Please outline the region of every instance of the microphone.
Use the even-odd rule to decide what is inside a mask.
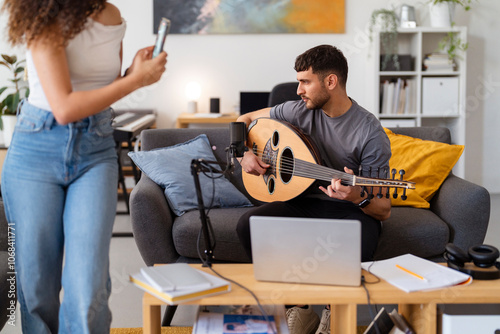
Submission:
[[[244,154],[248,149],[246,145],[246,124],[243,122],[230,122],[230,152],[232,158],[243,157]]]

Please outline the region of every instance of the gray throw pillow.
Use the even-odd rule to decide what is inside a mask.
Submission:
[[[189,210],[196,209],[198,205],[194,181],[191,171],[191,160],[196,159],[203,159],[207,161],[216,161],[207,136],[203,134],[186,142],[172,146],[148,151],[130,152],[129,155],[135,164],[152,180],[163,188],[167,200],[175,215],[180,216]],[[219,174],[212,174],[217,178],[213,180],[201,172],[199,176],[203,197],[203,201],[206,208],[210,207],[243,207],[252,206],[251,202],[227,179]],[[217,165],[212,166],[219,170]],[[215,185],[215,192],[212,190]]]

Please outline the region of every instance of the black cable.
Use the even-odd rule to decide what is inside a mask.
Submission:
[[[364,277],[363,277],[362,281],[362,285],[366,292],[367,298],[367,303],[370,316],[374,325],[375,330],[377,334],[381,334],[377,324],[375,320],[375,316],[372,309],[371,305],[369,292],[365,284]]]
[[[266,320],[273,333],[273,334],[277,334],[270,320],[269,316],[262,306],[256,295],[249,289],[237,282],[222,275],[213,269],[206,261],[202,256],[200,250],[200,243],[202,231],[201,227],[197,239],[197,251],[199,258],[203,264],[203,265],[208,267],[215,274],[221,278],[226,280],[240,287],[251,294],[251,295],[255,300],[259,309]],[[202,171],[203,174],[212,180],[212,193],[211,202],[209,208],[206,212],[207,218],[207,222],[213,241],[212,251],[214,250],[216,243],[215,235],[213,229],[213,227],[208,216],[211,207],[212,207],[215,196],[215,180],[221,177],[224,177],[224,174],[229,170],[230,166],[229,163],[226,168],[222,173],[215,169],[209,164],[203,161],[199,163],[208,169],[208,171]],[[218,176],[214,176],[214,170],[222,174]]]
[[[208,266],[205,260],[201,256],[199,244],[201,239],[202,230],[201,227],[197,239],[197,249],[198,255],[203,264],[209,268],[213,273],[219,277],[232,283],[240,287],[249,293],[254,299],[260,311],[266,320],[270,329],[273,331],[273,334],[277,334],[273,326],[269,316],[263,307],[255,293],[248,288],[237,282],[233,280],[222,275],[215,270],[214,270],[212,266]],[[278,326],[277,322],[275,321],[276,326]]]
[[[374,265],[375,261],[373,261],[366,270],[368,272],[373,275],[376,279],[375,281],[365,281],[366,284],[375,284],[380,282],[381,281],[379,277],[373,274],[370,269]],[[376,304],[374,305],[376,313],[378,313],[378,305]]]
[[[241,284],[222,275],[213,269],[214,268],[205,261],[207,260],[203,258],[200,251],[200,242],[203,229],[200,228],[197,239],[197,251],[199,258],[204,266],[208,267],[213,273],[219,277],[232,283],[240,287],[249,293],[255,300],[260,311],[266,320],[270,329],[273,331],[273,334],[277,334],[277,333],[273,326],[269,316],[258,299],[254,292],[249,289]],[[209,178],[212,179],[212,195],[211,202],[209,208],[206,212],[207,218],[207,223],[213,240],[212,251],[214,251],[216,243],[216,240],[212,225],[208,216],[211,207],[212,207],[215,196],[215,180],[219,178],[224,176],[229,167],[219,176],[214,176],[214,168],[205,162],[201,162],[208,170],[208,172],[203,171],[202,173]],[[275,321],[276,326],[278,326],[277,322]],[[210,172],[210,174],[206,173]]]
[[[365,276],[363,274],[361,281],[362,285],[365,290],[367,297],[367,304],[370,315],[371,318],[374,325],[375,330],[377,334],[381,334],[377,324],[375,320],[375,316],[373,312],[370,300],[370,295],[368,290],[366,286],[366,284],[374,284],[380,282],[380,278],[374,275],[377,279],[377,280],[372,282],[368,282],[365,280]],[[370,268],[371,270],[371,268],[375,262],[374,260],[367,269],[367,272],[371,273]],[[377,310],[376,305],[375,308]]]
[[[376,279],[375,281],[371,281],[369,282],[365,280],[365,283],[368,284],[375,284],[380,282],[381,281],[379,277],[375,275],[371,272],[371,267],[374,265],[375,261],[372,261],[372,262],[366,270],[369,273],[373,275]]]

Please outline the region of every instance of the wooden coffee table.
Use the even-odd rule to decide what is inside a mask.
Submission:
[[[355,334],[357,329],[357,304],[367,304],[367,295],[363,287],[351,287],[265,282],[255,281],[252,264],[216,264],[212,267],[221,274],[242,284],[254,292],[262,304],[308,304],[331,305],[331,334]],[[437,333],[437,304],[477,304],[500,303],[500,280],[486,281],[473,281],[469,286],[458,286],[432,291],[407,293],[391,285],[383,280],[376,283],[366,285],[370,294],[370,303],[375,304],[398,304],[400,313],[411,323],[417,333]],[[143,325],[144,333],[152,333],[159,334],[161,330],[161,305],[166,305],[163,301],[145,292],[143,299]],[[189,304],[208,305],[236,305],[255,304],[255,301],[248,292],[232,283],[232,292],[196,300]],[[367,282],[376,282],[377,278],[369,273],[362,271]],[[203,268],[199,265],[191,265],[195,268],[210,272],[209,268]]]

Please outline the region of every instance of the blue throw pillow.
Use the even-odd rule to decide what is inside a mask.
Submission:
[[[193,177],[191,173],[191,159],[203,159],[207,161],[216,161],[207,136],[203,134],[184,143],[173,146],[146,151],[130,152],[129,155],[134,162],[146,175],[163,188],[167,200],[174,213],[180,217],[187,211],[198,207],[196,191]],[[224,177],[218,177],[214,181],[200,172],[199,177],[202,191],[204,204],[207,208],[212,203],[212,207],[243,207],[252,206],[251,202],[228,180]],[[213,184],[215,184],[215,192],[213,197]],[[221,174],[214,174],[216,178]]]

